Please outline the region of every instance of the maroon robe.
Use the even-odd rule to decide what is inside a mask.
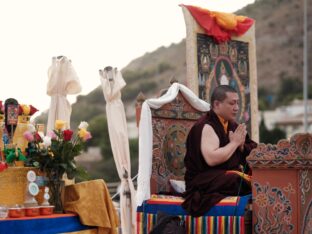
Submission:
[[[239,175],[233,174],[226,174],[226,171],[233,170],[242,171],[241,164],[245,167],[245,172],[249,173],[249,168],[246,162],[246,156],[248,156],[251,150],[257,146],[257,143],[253,142],[247,134],[244,146],[244,153],[237,149],[229,159],[225,162],[216,166],[209,166],[206,162],[201,152],[201,141],[202,131],[205,124],[209,124],[213,128],[219,139],[221,148],[229,143],[228,133],[225,133],[223,126],[216,114],[211,110],[197,121],[190,131],[186,143],[186,155],[184,161],[186,169],[185,178],[186,190],[183,196],[186,200],[182,203],[182,207],[192,216],[201,216],[217,203],[227,196],[237,196],[239,191],[239,195],[245,195],[251,192],[251,188]],[[234,132],[238,125],[236,122],[229,122],[227,132],[232,131]]]

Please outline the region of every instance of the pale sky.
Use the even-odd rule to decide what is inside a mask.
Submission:
[[[4,101],[11,97],[17,99],[20,104],[31,104],[41,111],[49,108],[50,98],[46,93],[46,87],[48,79],[47,72],[53,56],[64,55],[70,59],[79,77],[82,87],[81,95],[87,94],[101,84],[98,70],[110,65],[121,69],[134,59],[163,46],[168,46],[172,43],[179,43],[185,36],[185,25],[180,3],[198,6],[216,11],[233,12],[255,1],[253,0],[157,0],[152,1],[148,0],[23,0],[0,0],[0,28],[1,32],[0,43],[0,100]],[[76,94],[67,97],[72,104],[75,100]]]

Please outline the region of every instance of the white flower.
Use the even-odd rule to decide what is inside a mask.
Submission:
[[[37,132],[42,139],[45,137],[43,132]]]
[[[43,139],[43,143],[45,148],[48,148],[51,144],[51,137],[47,136],[44,136]]]
[[[34,125],[32,124],[28,124],[27,127],[28,131],[32,133],[36,132],[36,129]]]
[[[87,129],[87,128],[89,125],[87,122],[84,121],[80,122],[80,123],[78,128],[81,129]]]

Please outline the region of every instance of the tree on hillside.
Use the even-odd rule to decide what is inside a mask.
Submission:
[[[92,139],[88,142],[87,147],[92,146],[96,146],[100,147],[103,158],[107,159],[112,158],[112,152],[110,144],[107,121],[106,116],[103,114],[95,117],[89,122],[89,126],[88,129],[91,133],[92,135]]]
[[[119,179],[111,147],[108,130],[108,126],[106,116],[103,114],[95,117],[90,121],[88,129],[92,135],[92,139],[88,142],[87,147],[94,146],[100,147],[101,152],[103,159],[99,162],[96,163],[96,164],[90,173],[92,177],[97,178],[102,178],[108,182],[114,182],[119,181]],[[136,175],[138,170],[138,139],[130,139],[129,142],[130,153],[132,177]]]
[[[277,101],[279,105],[286,105],[288,104],[295,99],[302,99],[303,85],[301,80],[288,78],[282,78],[279,90],[277,96]]]
[[[134,177],[138,172],[138,138],[133,138],[135,139],[129,139],[130,156],[131,162],[131,176]]]
[[[264,110],[272,109],[274,106],[274,97],[273,93],[272,93],[268,90],[264,88],[258,88],[258,104],[259,110],[263,111]]]
[[[286,138],[286,133],[282,130],[276,127],[274,129],[270,130],[267,129],[263,116],[262,117],[259,128],[260,138],[260,142],[262,143],[269,144],[267,143],[273,144],[277,144],[278,141]]]
[[[301,80],[289,78],[286,78],[283,76],[277,93],[275,95],[271,90],[262,87],[258,88],[258,106],[261,111],[274,109],[279,106],[283,106],[287,105],[296,99],[302,100],[303,98],[303,84]],[[308,87],[308,99],[312,99],[312,85],[311,83]]]

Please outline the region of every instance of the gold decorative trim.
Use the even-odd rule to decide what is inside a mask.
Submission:
[[[301,200],[301,204],[304,205],[306,201],[306,194],[310,191],[311,185],[311,179],[310,181],[311,175],[309,175],[309,170],[300,170],[299,177],[299,187],[301,191],[301,197],[300,195]]]

